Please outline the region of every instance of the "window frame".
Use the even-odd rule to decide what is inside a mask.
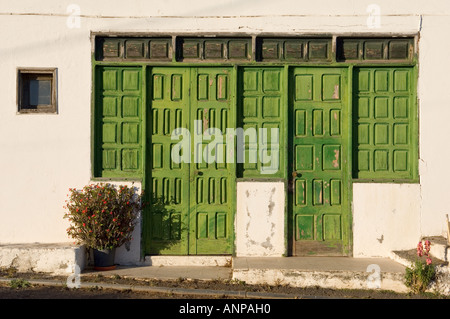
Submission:
[[[17,68],[17,114],[58,114],[57,105],[57,68]],[[34,77],[39,80],[39,78],[48,79],[51,81],[51,104],[47,105],[39,105],[35,106],[25,105],[24,98],[24,84],[26,83],[27,77],[29,78]]]

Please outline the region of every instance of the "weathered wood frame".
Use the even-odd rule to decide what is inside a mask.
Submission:
[[[57,68],[17,68],[17,114],[43,114],[41,113],[50,114],[57,114],[58,110],[57,105]],[[37,80],[42,79],[51,80],[51,105],[37,105],[36,108],[31,108],[24,105],[23,97],[24,91],[24,77],[35,77]]]

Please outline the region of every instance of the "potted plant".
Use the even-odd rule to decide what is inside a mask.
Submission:
[[[142,205],[141,201],[142,195],[136,193],[134,187],[122,186],[124,185],[115,186],[108,184],[90,184],[79,190],[70,188],[65,208],[69,211],[63,216],[70,221],[70,226],[67,230],[68,235],[76,240],[76,244],[84,244],[88,248],[93,249],[94,261],[94,269],[99,270],[115,269],[114,260],[115,252],[116,248],[130,241],[135,224],[136,216]]]

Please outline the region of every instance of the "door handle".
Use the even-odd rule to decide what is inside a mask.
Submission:
[[[291,175],[291,178],[289,179],[288,186],[288,192],[293,193],[294,191],[294,181],[296,177],[300,177],[302,175],[299,172],[293,171]]]
[[[300,177],[301,177],[301,173],[296,171],[293,171],[291,175],[293,175],[292,176],[289,181],[288,186],[288,192],[293,193],[294,191],[294,184],[295,178]]]
[[[203,172],[199,170],[194,170],[194,175],[202,176],[203,174]]]

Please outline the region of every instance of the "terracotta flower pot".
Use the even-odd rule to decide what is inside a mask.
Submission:
[[[97,270],[104,271],[108,270],[112,270],[116,268],[116,265],[114,264],[115,252],[115,248],[111,249],[105,249],[101,250],[97,249],[93,249],[94,261],[94,269]]]

